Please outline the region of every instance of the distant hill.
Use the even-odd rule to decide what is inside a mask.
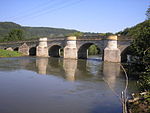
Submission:
[[[42,27],[28,27],[22,26],[18,24],[11,22],[0,22],[0,40],[4,38],[4,37],[8,35],[9,32],[13,29],[22,29],[24,31],[25,39],[30,39],[42,37],[46,37],[50,38],[55,37],[59,37],[66,36],[68,34],[76,32],[80,32],[76,30],[65,29],[59,28]]]

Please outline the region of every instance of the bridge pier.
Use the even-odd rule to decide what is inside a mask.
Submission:
[[[63,67],[65,71],[65,75],[66,79],[70,81],[74,81],[75,79],[75,75],[77,67],[77,60],[75,59],[64,59],[63,62]]]
[[[104,80],[109,86],[110,87],[113,89],[116,88],[117,84],[117,79],[116,81],[117,77],[121,76],[120,75],[120,63],[105,62],[104,61],[102,66],[103,70],[103,78]]]
[[[117,48],[117,36],[113,35],[114,36],[109,36],[108,38],[108,42],[107,46],[104,50],[104,61],[111,62],[120,62],[121,60],[121,56],[120,49]]]
[[[46,74],[47,73],[48,59],[47,57],[42,58],[44,57],[42,57],[37,59],[36,60],[36,66],[38,70],[38,74]]]
[[[28,57],[29,53],[29,46],[25,43],[19,47],[18,50],[18,51],[24,55],[27,55]]]
[[[39,44],[36,49],[36,56],[43,57],[48,57],[49,56],[48,52],[47,39],[48,38],[40,38],[39,40]]]
[[[76,41],[76,37],[74,36],[70,36],[72,37],[68,37],[67,40],[66,45],[64,49],[64,58],[75,59],[79,58],[78,57],[77,52]]]

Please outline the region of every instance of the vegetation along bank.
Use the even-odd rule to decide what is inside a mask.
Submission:
[[[6,50],[0,49],[0,57],[17,57],[24,56],[20,53],[15,51]]]
[[[133,93],[132,95],[132,99],[128,101],[128,109],[130,113],[150,113],[150,7],[149,7],[146,13],[147,17],[147,19],[143,22],[131,28],[128,28],[118,33],[119,34],[132,37],[133,39],[131,46],[128,49],[128,53],[131,57],[131,61],[127,64],[125,65],[128,73],[129,78],[133,78],[137,80],[137,85],[139,89],[139,93]]]

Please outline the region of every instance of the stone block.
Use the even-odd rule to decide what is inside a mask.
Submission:
[[[120,62],[121,61],[121,57],[120,54],[121,56],[120,51],[118,48],[114,49],[105,48],[104,51],[104,61],[111,62]]]
[[[47,70],[48,60],[48,58],[44,57],[46,58],[41,58],[43,57],[36,59],[36,65],[38,69],[38,73],[41,74],[46,74]]]
[[[78,55],[77,57],[77,48],[75,48],[65,47],[64,50],[64,58],[75,59],[77,59]]]
[[[13,51],[15,51],[10,47],[5,50]]]
[[[43,57],[48,57],[49,56],[48,51],[48,47],[45,47],[37,46],[36,51],[36,56]]]
[[[29,46],[25,43],[19,47],[18,51],[24,55],[29,55]]]

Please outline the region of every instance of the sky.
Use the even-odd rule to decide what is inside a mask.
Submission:
[[[98,33],[114,32],[112,33],[118,32],[128,27],[130,27],[134,26],[139,23],[144,21],[146,18],[145,14],[147,9],[150,4],[150,0],[0,0],[1,7],[0,8],[0,22],[14,22],[23,26],[40,27],[50,27],[59,28],[74,29],[78,30],[82,32],[100,32]]]

